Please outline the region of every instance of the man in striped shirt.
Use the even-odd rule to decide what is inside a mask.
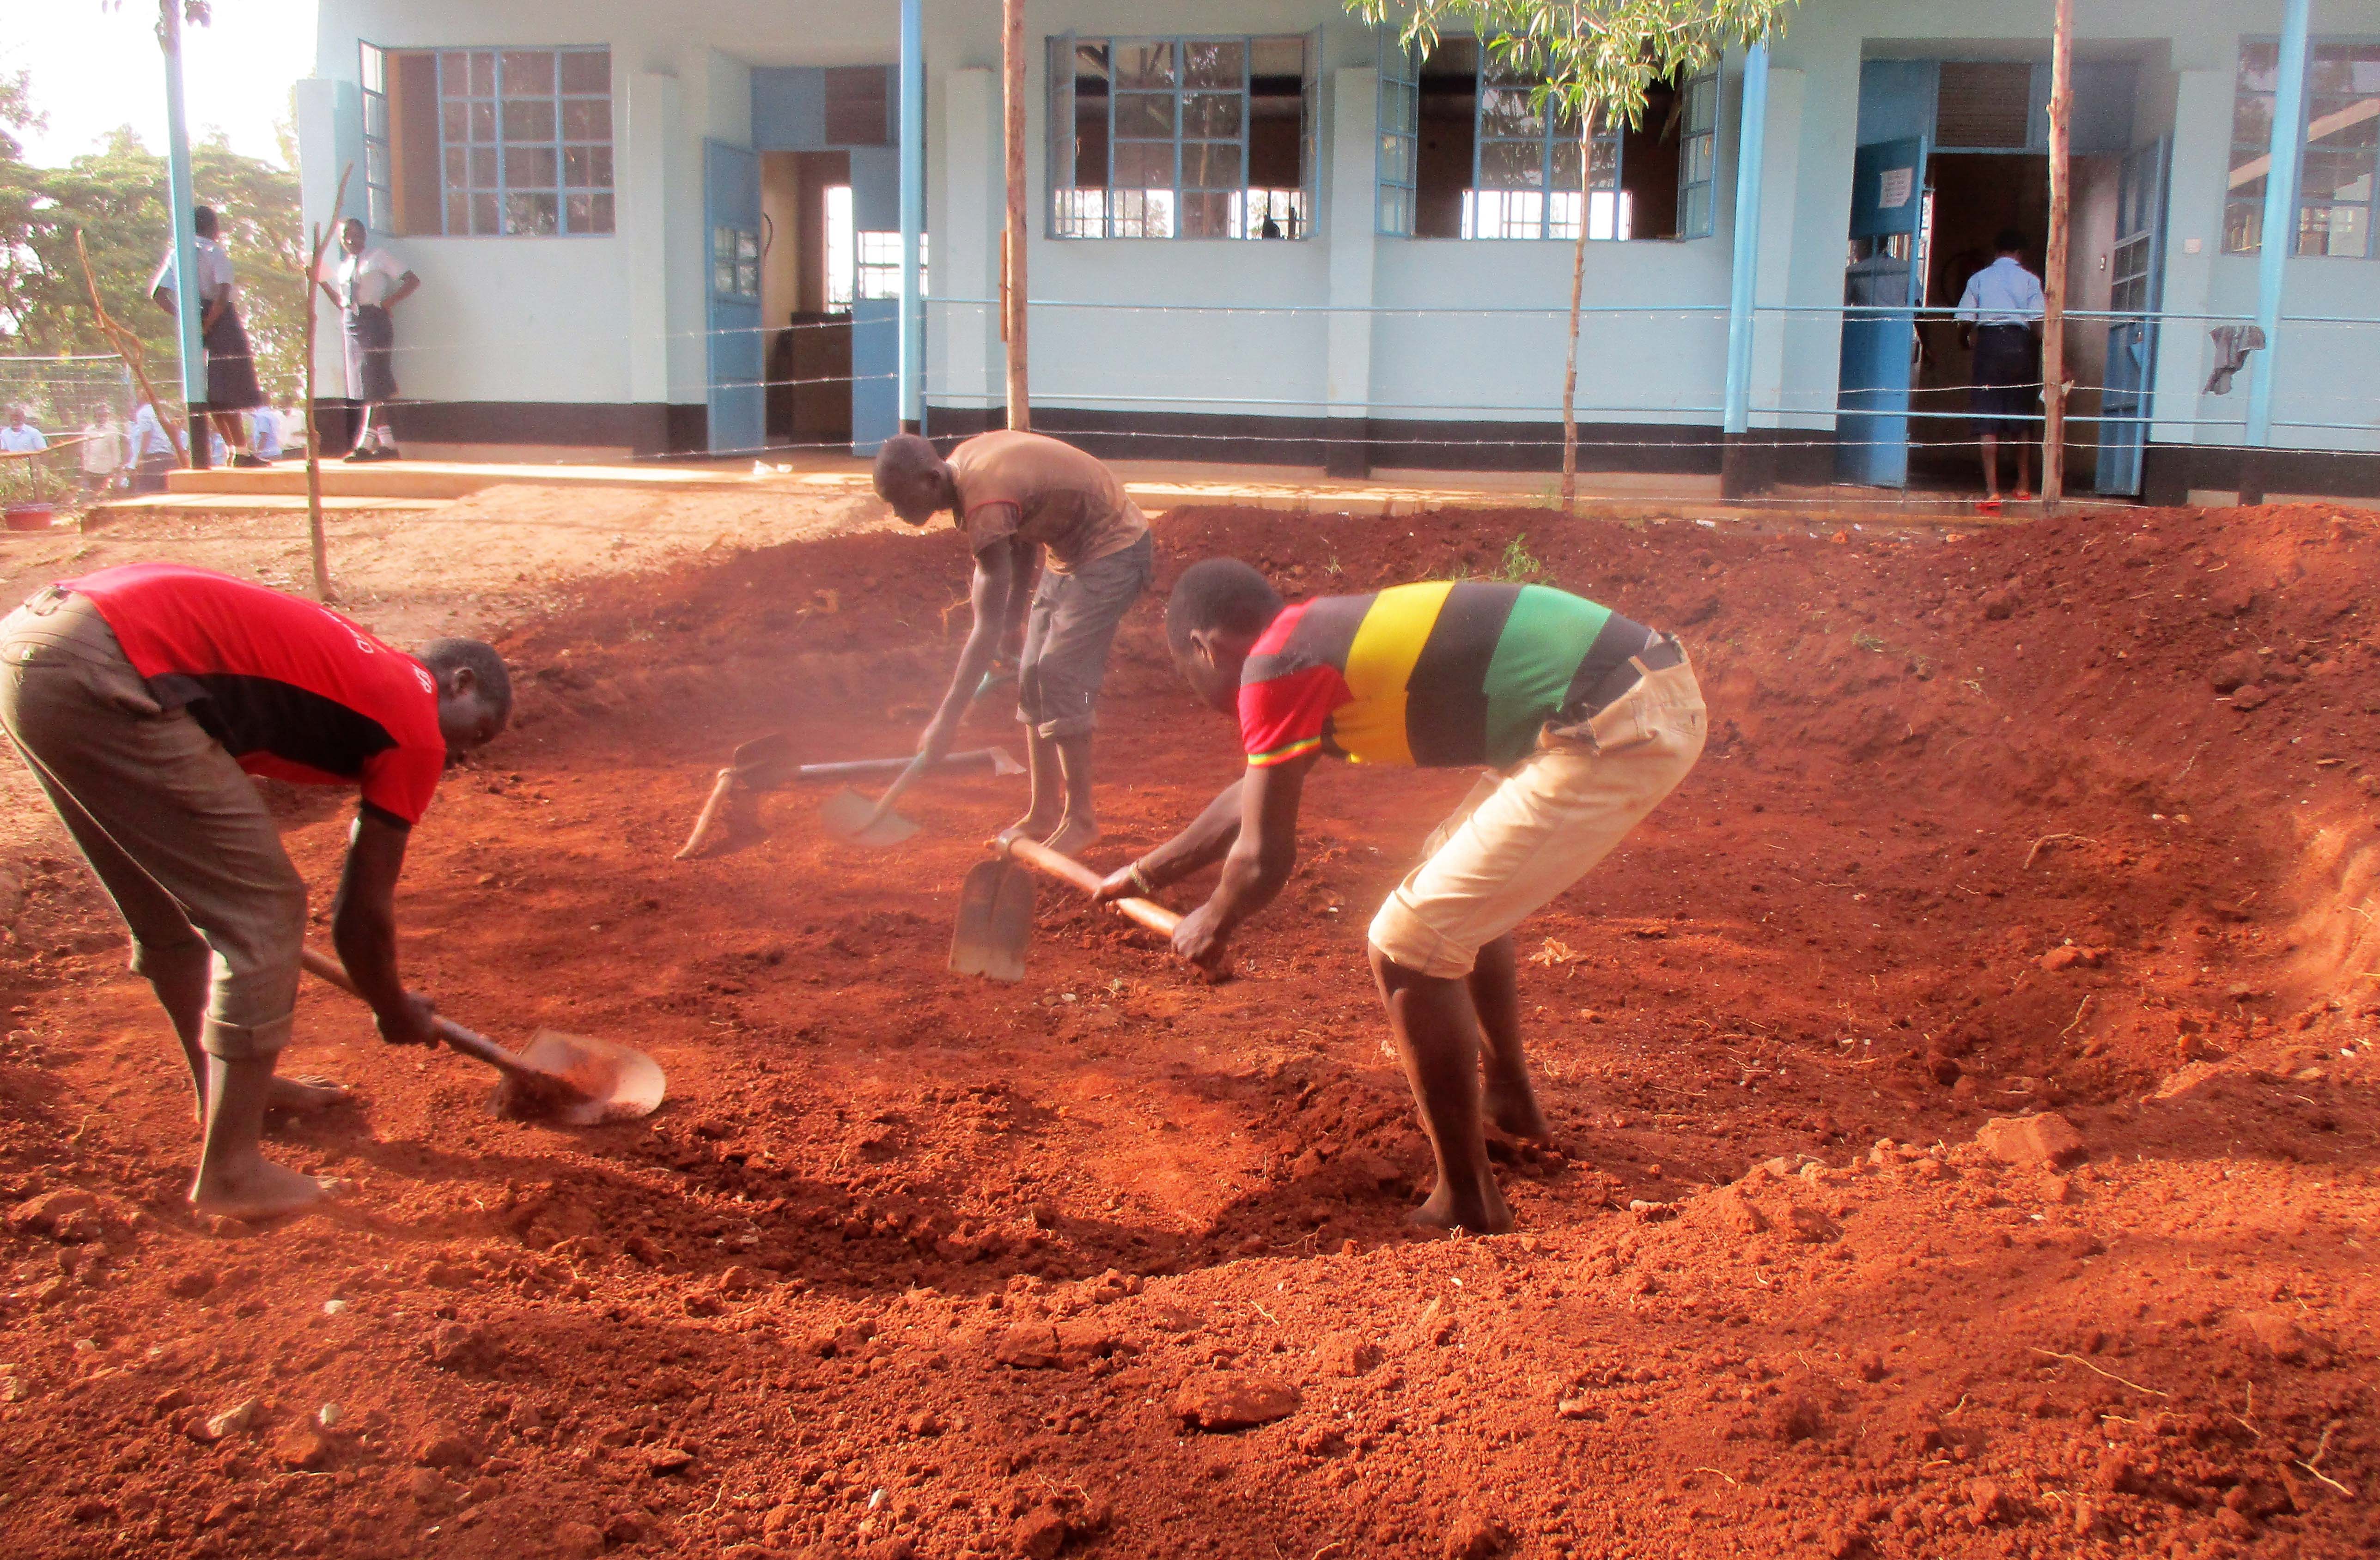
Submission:
[[[1178,666],[1207,704],[1237,716],[1248,770],[1181,834],[1101,884],[1101,900],[1149,893],[1220,860],[1224,869],[1213,895],[1180,923],[1173,950],[1207,966],[1221,962],[1236,927],[1277,896],[1294,865],[1298,812],[1305,773],[1323,756],[1382,765],[1492,768],[1426,844],[1421,862],[1393,890],[1369,925],[1369,960],[1437,1159],[1438,1185],[1413,1219],[1425,1225],[1500,1233],[1513,1221],[1488,1165],[1483,1119],[1516,1138],[1549,1135],[1529,1082],[1520,1033],[1513,926],[1580,879],[1682,780],[1704,746],[1706,710],[1679,642],[1592,602],[1544,586],[1433,582],[1286,605],[1258,572],[1237,560],[1208,560],[1184,572],[1169,603],[1166,629]]]

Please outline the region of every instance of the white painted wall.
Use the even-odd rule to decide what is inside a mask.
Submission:
[[[1462,420],[1555,417],[1571,252],[1567,243],[1376,239],[1369,231],[1372,36],[1330,0],[1036,1],[1028,6],[1030,241],[1035,397],[1041,405]],[[425,289],[402,318],[407,393],[439,399],[698,402],[704,397],[701,145],[705,136],[748,143],[752,66],[892,61],[897,0],[719,0],[699,9],[565,0],[323,0],[318,73],[352,83],[359,39],[392,47],[609,42],[621,139],[618,236],[609,238],[400,240]],[[1306,32],[1322,33],[1318,237],[1296,242],[1052,240],[1043,227],[1046,37],[1053,33]],[[1877,0],[1798,8],[1774,54],[1764,229],[1760,242],[1755,401],[1757,425],[1827,428],[1833,422],[1844,242],[1862,56],[2040,42],[2046,9],[1948,0]],[[1000,398],[1002,360],[991,308],[997,286],[1001,199],[997,8],[929,6],[929,222],[933,239],[928,387],[936,405],[987,406]],[[1724,85],[1716,231],[1708,240],[1590,244],[1585,296],[1660,312],[1591,318],[1582,355],[1581,414],[1588,419],[1714,424],[1722,380],[1740,77],[1731,59]],[[2252,308],[2253,261],[2216,254],[2238,39],[2278,27],[2277,0],[2095,0],[2079,18],[2084,56],[2170,40],[2141,71],[2141,137],[2161,131],[2170,102],[2176,137],[2166,307],[2186,314]],[[2284,337],[2277,415],[2282,421],[2374,421],[2380,409],[2380,332],[2311,326]],[[2235,416],[2243,395],[2203,399],[2204,325],[2169,329],[2160,368],[2158,439],[2223,437],[2195,420]],[[2291,263],[2288,313],[2380,315],[2380,262],[2299,259]],[[2369,30],[2371,0],[2317,0],[2316,33]],[[2380,449],[2380,435],[2284,428],[2281,442]],[[1355,342],[1323,307],[1367,296],[1381,309]],[[1539,316],[1394,312],[1535,305]],[[1332,364],[1362,366],[1360,388],[1332,379]],[[320,133],[320,99],[300,119]],[[309,216],[322,201],[308,176]]]

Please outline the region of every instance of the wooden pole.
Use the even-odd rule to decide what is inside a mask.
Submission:
[[[1007,426],[1014,430],[1030,428],[1027,367],[1026,108],[1025,19],[1023,0],[1003,0],[1003,40],[1002,44],[1006,215],[1003,246],[1002,314],[1006,349]]]
[[[1577,433],[1575,398],[1582,311],[1584,265],[1586,252],[1588,218],[1593,175],[1593,112],[1591,104],[1582,122],[1580,204],[1574,246],[1562,404],[1563,453],[1560,496],[1565,513],[1576,513]]]
[[[2052,86],[2049,105],[2048,187],[2049,209],[2045,258],[2043,348],[2045,425],[2043,450],[2042,492],[2045,513],[2055,513],[2064,497],[2067,385],[2065,342],[2067,280],[2070,261],[2071,73],[2073,0],[2055,0]]]
[[[167,419],[146,370],[144,346],[137,336],[112,320],[102,299],[87,253],[82,230],[78,228],[75,235],[76,248],[93,310],[101,328],[125,361],[183,466],[190,465],[190,453],[176,424]],[[138,467],[137,453],[128,452],[132,464]]]
[[[322,504],[320,445],[316,394],[315,360],[318,299],[322,260],[329,238],[322,224],[312,224],[309,259],[303,283],[307,305],[304,333],[304,362],[303,378],[310,541],[313,579],[318,600],[328,605],[333,599]],[[336,231],[353,163],[344,167],[332,209],[333,231]]]

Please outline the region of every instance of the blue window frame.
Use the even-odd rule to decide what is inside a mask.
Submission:
[[[2317,38],[2309,48],[2303,121],[2293,139],[2300,160],[2300,200],[2293,254],[2371,259],[2380,254],[2380,237],[2375,237],[2375,215],[2380,210],[2380,42]],[[2236,80],[2232,146],[2226,187],[2224,248],[2228,253],[2252,254],[2262,248],[2265,200],[2278,74],[2278,45],[2271,39],[2242,40]]]
[[[1318,35],[1264,37],[1078,38],[1071,33],[1050,38],[1049,234],[1061,238],[1303,238],[1310,235],[1313,202]]]
[[[1542,111],[1534,101],[1536,79],[1516,70],[1475,38],[1451,35],[1424,61],[1385,29],[1380,34],[1375,224],[1384,236],[1575,240],[1583,219],[1591,240],[1708,237],[1713,231],[1718,74],[1715,66],[1677,84],[1675,208],[1666,232],[1639,234],[1634,212],[1641,192],[1631,187],[1626,147],[1632,135],[1616,123],[1601,124],[1589,142],[1573,121]],[[1468,97],[1469,183],[1455,191],[1441,156],[1426,171],[1426,119],[1443,127],[1450,104],[1460,127]],[[1656,103],[1645,133],[1661,135],[1667,116]],[[1590,177],[1582,192],[1582,159],[1591,155]],[[1645,175],[1665,184],[1668,175],[1656,171]],[[1434,115],[1424,100],[1440,104]]]
[[[450,236],[567,236],[612,234],[615,220],[610,54],[606,47],[525,49],[443,49],[436,51],[444,233]]]

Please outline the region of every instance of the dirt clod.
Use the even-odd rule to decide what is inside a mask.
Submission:
[[[2059,1167],[2086,1156],[2087,1148],[2080,1133],[2060,1114],[2049,1112],[2022,1117],[1991,1119],[1976,1131],[1976,1143],[2002,1163],[2026,1167]]]
[[[1063,1513],[1054,1506],[1041,1506],[1027,1513],[1016,1521],[1010,1530],[1009,1541],[1014,1553],[1030,1560],[1053,1560],[1064,1548],[1071,1535],[1071,1529]]]
[[[1277,1377],[1209,1372],[1185,1381],[1174,1397],[1174,1412],[1182,1421],[1202,1431],[1225,1432],[1258,1427],[1288,1417],[1301,1407],[1304,1396],[1293,1382]]]
[[[468,1439],[456,1432],[433,1430],[424,1434],[414,1443],[410,1454],[412,1461],[419,1468],[447,1469],[473,1467],[479,1460],[479,1454]]]

